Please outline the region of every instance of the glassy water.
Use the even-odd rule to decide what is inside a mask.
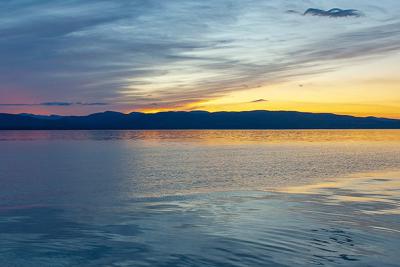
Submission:
[[[0,131],[0,266],[314,266],[399,266],[400,230],[400,131],[340,130],[318,131],[18,131]]]

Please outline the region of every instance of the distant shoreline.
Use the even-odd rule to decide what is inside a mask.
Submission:
[[[230,112],[222,112],[190,111],[186,112],[182,111],[177,111],[153,113],[140,113],[136,112],[128,114],[110,111],[83,116],[63,116],[49,115],[51,116],[28,114],[0,114],[0,130],[321,130],[378,129],[400,129],[400,120],[374,117],[357,117],[346,115],[340,115],[328,113],[310,113],[290,111],[274,111],[258,110],[256,111]]]

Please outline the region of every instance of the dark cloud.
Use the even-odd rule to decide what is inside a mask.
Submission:
[[[355,9],[345,9],[335,8],[328,10],[323,10],[314,8],[310,8],[305,11],[303,15],[321,16],[337,18],[342,17],[358,17],[363,16],[361,12]]]
[[[100,106],[109,105],[109,103],[99,102],[77,102],[73,104],[77,105],[90,106]]]
[[[75,103],[65,102],[44,102],[37,105],[46,106],[70,106],[74,104]]]
[[[286,13],[289,14],[301,14],[301,13],[295,10],[287,10]]]
[[[101,106],[108,105],[108,103],[96,102],[91,103],[81,102],[43,102],[41,103],[0,103],[0,106]]]
[[[268,100],[262,99],[256,99],[258,100],[254,100],[249,103],[257,103],[264,102],[268,102]]]

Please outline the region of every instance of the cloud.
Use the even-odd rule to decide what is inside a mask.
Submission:
[[[289,14],[302,14],[298,11],[294,10],[287,10],[286,13]]]
[[[268,102],[268,100],[262,99],[256,99],[258,100],[254,100],[249,103],[257,103],[264,102]]]
[[[44,102],[37,105],[46,106],[70,106],[74,104],[75,103],[65,102]]]
[[[361,12],[355,9],[346,9],[334,8],[326,11],[324,10],[314,8],[310,8],[305,11],[303,15],[321,16],[337,18],[340,17],[358,17],[363,16]]]
[[[77,105],[90,106],[102,106],[109,105],[109,103],[99,102],[77,102],[73,104]]]
[[[101,106],[108,105],[108,103],[96,102],[91,103],[81,102],[43,102],[41,103],[0,103],[0,106]]]

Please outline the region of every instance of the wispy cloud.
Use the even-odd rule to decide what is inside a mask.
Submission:
[[[108,105],[108,103],[94,102],[93,103],[87,102],[89,103],[83,102],[44,102],[42,103],[0,103],[0,106],[101,106]]]
[[[254,100],[249,103],[255,103],[268,102],[268,100],[262,99],[256,99],[258,100]]]
[[[362,16],[362,14],[359,10],[353,9],[346,9],[334,8],[327,10],[323,10],[315,8],[309,8],[302,14],[304,15],[321,16],[335,18],[354,17],[358,17]]]

